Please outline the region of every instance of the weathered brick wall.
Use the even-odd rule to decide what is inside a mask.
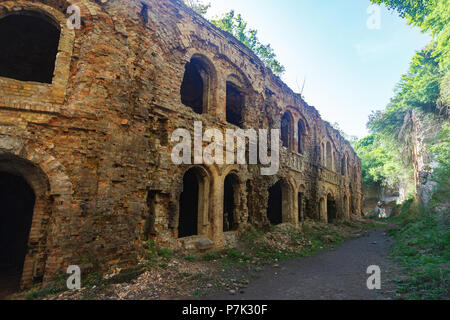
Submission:
[[[350,146],[329,124],[324,122],[315,108],[310,106],[262,65],[256,56],[231,36],[219,30],[176,0],[32,1],[0,1],[0,17],[15,9],[40,10],[53,17],[61,26],[60,46],[52,84],[29,83],[0,77],[0,168],[23,175],[29,181],[38,172],[48,183],[47,189],[42,191],[43,207],[35,217],[33,231],[37,238],[34,251],[26,261],[24,283],[44,276],[47,280],[71,264],[79,264],[86,268],[106,268],[110,265],[134,263],[144,239],[155,238],[161,245],[190,247],[194,244],[177,240],[179,199],[183,186],[183,175],[191,166],[175,166],[171,160],[171,133],[179,127],[193,131],[194,121],[202,121],[205,126],[222,130],[235,127],[226,123],[226,80],[232,77],[245,93],[245,128],[279,128],[282,115],[288,110],[293,118],[295,138],[297,121],[302,119],[307,124],[303,155],[295,153],[296,139],[293,137],[293,150],[283,150],[281,171],[274,177],[261,177],[258,168],[247,166],[200,166],[209,191],[201,198],[207,203],[199,238],[208,238],[218,247],[223,246],[222,217],[223,181],[229,172],[235,172],[240,181],[239,224],[242,231],[249,222],[264,229],[269,223],[266,215],[268,188],[283,178],[290,191],[289,222],[297,224],[297,193],[302,191],[308,202],[303,216],[327,220],[319,211],[319,201],[330,193],[335,198],[341,218],[349,217],[348,210],[359,214],[362,194],[361,179],[361,163]],[[186,63],[195,55],[200,55],[209,61],[213,69],[208,111],[200,116],[182,104],[180,94]],[[69,30],[65,24],[65,10],[69,3],[79,5],[82,13],[82,26],[80,30]],[[336,154],[334,171],[325,169],[321,159],[323,141],[330,141]],[[345,176],[341,175],[340,160],[347,153],[349,166]],[[22,170],[16,159],[22,159],[37,171]],[[349,201],[347,211],[343,200],[346,195]]]

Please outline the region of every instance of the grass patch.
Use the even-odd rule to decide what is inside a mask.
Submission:
[[[450,256],[450,231],[448,219],[438,215],[434,215],[424,210],[417,207],[413,200],[409,200],[402,205],[400,211],[401,215],[390,220],[397,223],[397,227],[389,231],[395,241],[392,247],[391,252],[392,257],[404,267],[407,274],[406,279],[395,279],[397,286],[397,294],[404,299],[423,300],[431,300],[448,299],[449,295],[449,282],[450,270],[449,266]]]

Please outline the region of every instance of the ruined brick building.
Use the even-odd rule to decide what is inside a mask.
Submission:
[[[288,223],[299,225],[306,219],[329,221],[361,214],[361,164],[351,147],[318,113],[279,79],[248,49],[230,35],[218,29],[176,0],[0,0],[0,213],[0,278],[12,272],[24,287],[47,280],[63,272],[70,264],[106,268],[111,265],[134,264],[145,240],[152,239],[166,247],[202,250],[232,245],[238,234],[250,224],[263,229],[273,224]],[[202,121],[205,126],[224,130],[228,128],[280,128],[282,133],[281,168],[276,176],[262,176],[257,165],[174,165],[171,160],[171,133],[178,128],[193,130],[194,121]],[[81,8],[81,28],[72,30],[67,24],[67,7],[73,4]]]

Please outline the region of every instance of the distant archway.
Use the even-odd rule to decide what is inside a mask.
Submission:
[[[283,223],[282,216],[282,212],[283,208],[282,201],[282,182],[280,181],[269,189],[269,196],[268,203],[267,216],[269,220],[272,225],[277,225]]]
[[[294,195],[290,184],[283,180],[279,180],[276,184],[269,188],[269,194],[267,210],[267,216],[269,220],[272,225],[277,225],[286,222],[292,222],[293,218],[291,215],[291,211],[293,207],[293,199]]]
[[[331,194],[328,194],[327,199],[327,217],[328,223],[330,223],[334,222],[337,218],[337,209],[336,202],[334,198]]]
[[[184,174],[183,181],[183,191],[180,197],[180,212],[179,216],[178,237],[180,238],[197,235],[198,233],[198,226],[200,187],[200,183],[198,175],[193,168]]]
[[[236,230],[238,227],[237,211],[239,192],[239,180],[235,174],[231,173],[225,178],[224,189],[223,217],[223,231],[226,232]]]
[[[303,219],[304,217],[304,211],[303,213],[304,205],[304,193],[300,193],[302,192],[298,193],[298,220],[300,223]]]

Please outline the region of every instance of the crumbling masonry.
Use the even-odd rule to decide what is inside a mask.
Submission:
[[[177,0],[0,0],[0,218],[0,271],[2,277],[10,271],[23,286],[46,281],[64,272],[69,265],[79,265],[84,269],[135,264],[144,242],[151,238],[162,246],[191,250],[208,250],[233,245],[238,234],[251,225],[266,230],[271,224],[288,223],[299,225],[307,218],[326,221],[360,215],[362,194],[360,161],[348,143],[310,106],[267,69],[255,55],[230,35],[219,30]],[[194,121],[203,121],[203,126],[224,131],[228,128],[281,129],[281,168],[276,176],[261,176],[258,165],[174,165],[171,159],[172,147],[171,134],[175,129],[185,128],[193,132]],[[71,30],[67,24],[67,7],[73,4],[81,8],[81,29]]]

